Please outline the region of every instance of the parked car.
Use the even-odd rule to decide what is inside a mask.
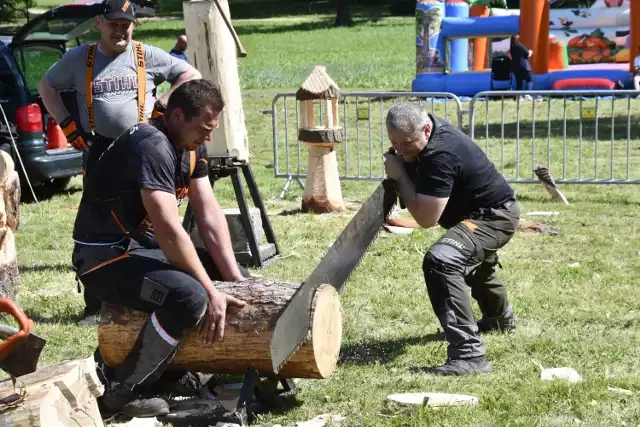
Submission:
[[[23,182],[25,178],[16,154],[20,155],[30,181],[33,186],[43,185],[55,190],[64,188],[72,177],[82,173],[82,152],[71,147],[53,148],[47,137],[47,126],[57,126],[46,110],[38,93],[38,83],[45,73],[65,52],[68,44],[80,45],[80,38],[94,27],[94,17],[104,9],[100,1],[88,0],[54,8],[32,19],[13,35],[0,35],[0,104],[6,115],[6,122],[0,110],[0,149],[11,154],[14,159]],[[71,114],[77,118],[78,108],[75,92],[62,93],[63,101]],[[12,135],[15,142],[15,148],[11,140]]]

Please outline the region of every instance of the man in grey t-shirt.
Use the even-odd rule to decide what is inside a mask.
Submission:
[[[105,12],[96,18],[96,24],[102,36],[94,47],[92,43],[71,49],[55,64],[48,71],[40,81],[39,91],[46,109],[60,125],[69,143],[77,149],[84,151],[83,161],[86,175],[92,165],[115,138],[131,126],[149,117],[155,105],[159,108],[166,104],[169,94],[185,81],[203,76],[192,66],[156,47],[140,44],[137,52],[131,37],[136,20],[133,4],[128,0],[105,0]],[[83,323],[90,324],[95,323],[101,306],[100,300],[87,294],[85,289],[85,310]],[[72,117],[63,102],[59,92],[67,90],[75,90],[79,113],[79,117]],[[156,101],[155,96],[156,86],[168,80],[172,85],[168,93]],[[92,67],[91,102],[87,103],[86,76]],[[139,61],[144,58],[144,82],[138,81]],[[144,88],[144,105],[139,104],[138,87]],[[90,110],[94,112],[90,121]]]
[[[92,148],[88,150],[91,158],[98,155],[93,148],[98,144],[100,153],[114,139],[131,126],[140,121],[138,93],[138,63],[132,35],[135,24],[134,5],[128,0],[105,0],[105,11],[103,15],[96,17],[96,24],[102,35],[91,55],[87,55],[92,43],[70,49],[61,59],[48,70],[39,85],[40,94],[48,111],[61,126],[70,143],[78,149]],[[156,87],[165,80],[173,84],[168,93],[158,100],[161,105],[165,105],[171,91],[184,81],[201,77],[200,73],[193,67],[158,48],[142,44],[145,67],[145,93],[143,118],[149,118],[154,107]],[[72,117],[60,98],[60,91],[75,90],[80,117]],[[89,62],[92,66],[91,104],[87,100],[86,79]],[[93,121],[90,119],[90,106],[93,111]]]

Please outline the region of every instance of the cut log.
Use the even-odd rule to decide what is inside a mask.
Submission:
[[[211,344],[203,344],[203,336],[192,330],[180,345],[174,358],[168,367],[169,370],[186,370],[210,373],[242,374],[250,367],[266,375],[274,375],[270,353],[270,344],[276,322],[280,314],[301,284],[254,278],[241,282],[214,282],[217,289],[247,302],[247,306],[242,311],[227,314],[224,340]],[[304,343],[284,366],[277,376],[288,378],[327,378],[333,373],[338,359],[342,334],[342,310],[338,292],[331,285],[322,285],[315,293],[312,304],[309,332]],[[148,314],[119,307],[109,308],[105,306],[102,313],[102,321],[98,329],[98,338],[101,354],[106,364],[112,367],[120,364],[133,346],[141,329],[148,318]],[[308,319],[299,319],[302,323]]]
[[[336,153],[332,143],[330,147],[321,146],[320,144],[309,144],[308,173],[303,196],[302,207],[303,212],[325,213],[332,212],[345,212],[346,208],[342,196],[340,184]]]
[[[96,374],[94,358],[90,358],[67,361],[44,367],[31,374],[25,375],[17,378],[15,388],[9,378],[0,382],[0,400],[16,394],[19,400],[10,405],[0,405],[0,425],[17,426],[35,426],[57,427],[80,426],[104,426],[97,404],[96,398],[102,395],[103,387]]]
[[[568,205],[569,203],[567,199],[557,186],[555,182],[547,168],[539,167],[534,170],[534,172],[536,175],[555,202],[562,203]]]
[[[21,195],[20,180],[13,161],[10,155],[3,151],[0,151],[0,298],[16,299],[16,289],[19,278],[15,240],[15,234],[19,225],[19,207]]]

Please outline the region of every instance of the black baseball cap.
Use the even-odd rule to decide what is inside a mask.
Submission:
[[[130,0],[105,0],[105,10],[103,14],[107,20],[126,19],[126,20],[135,21],[136,19],[133,2]]]

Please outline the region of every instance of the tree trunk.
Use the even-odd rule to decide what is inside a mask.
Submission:
[[[337,0],[337,13],[335,22],[334,26],[349,26],[353,24],[353,20],[352,19],[349,7],[348,0]]]
[[[0,297],[16,300],[16,288],[19,277],[15,240],[15,234],[19,225],[19,208],[21,193],[20,183],[18,174],[15,170],[13,161],[9,155],[4,151],[0,151]]]
[[[0,399],[4,399],[10,396],[14,396],[19,399],[13,405],[0,405],[0,425],[34,427],[44,426],[49,427],[88,426],[100,427],[104,426],[97,404],[96,397],[101,396],[103,392],[103,387],[96,374],[94,358],[90,358],[67,361],[41,368],[34,373],[18,377],[14,388],[11,379],[6,379],[0,382]]]
[[[253,368],[265,374],[274,374],[270,354],[270,345],[276,320],[301,284],[254,278],[243,282],[215,282],[216,288],[247,302],[247,306],[241,311],[227,314],[224,339],[211,345],[204,344],[202,336],[192,330],[183,341],[168,368],[201,372],[234,374],[243,373],[249,368]],[[331,285],[321,285],[314,295],[307,339],[277,375],[288,378],[328,378],[335,368],[339,354],[342,331],[342,311],[338,292]],[[101,353],[106,365],[114,366],[122,362],[134,344],[142,327],[148,319],[148,314],[119,307],[111,308],[103,307],[103,321],[98,330],[98,339]]]

